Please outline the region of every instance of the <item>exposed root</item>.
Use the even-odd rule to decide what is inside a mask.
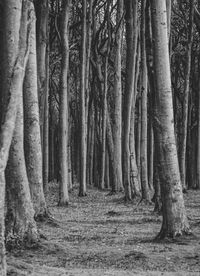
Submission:
[[[30,231],[32,230],[27,230],[26,232],[17,234],[15,233],[9,233],[6,237],[6,249],[9,251],[13,250],[11,249],[22,248],[38,248],[40,245],[39,240],[39,236],[38,232]]]
[[[180,230],[173,232],[166,232],[168,231],[162,228],[160,232],[155,238],[154,240],[157,242],[163,241],[164,242],[169,242],[176,243],[182,241],[188,240],[187,238],[188,236],[190,240],[192,236],[193,238],[194,236],[190,229],[189,228]]]
[[[62,201],[60,199],[57,206],[62,207],[68,207],[69,206],[69,202],[67,201]]]

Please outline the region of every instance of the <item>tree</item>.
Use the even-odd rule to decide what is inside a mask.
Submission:
[[[194,0],[190,0],[190,7],[189,24],[188,33],[187,50],[186,65],[185,74],[185,78],[183,96],[183,103],[182,128],[181,126],[182,135],[180,151],[180,169],[181,179],[184,192],[186,189],[186,146],[187,140],[188,120],[188,111],[189,99],[190,81],[191,61],[192,42],[193,40],[193,28],[194,8]]]
[[[135,152],[130,152],[130,128],[131,128],[130,123],[134,124],[134,121],[131,121],[131,112],[135,112],[135,80],[137,44],[138,31],[137,30],[137,15],[138,11],[137,6],[137,1],[125,1],[126,14],[125,18],[126,22],[126,42],[127,46],[126,59],[126,77],[124,98],[123,115],[124,128],[123,145],[123,180],[125,192],[125,200],[132,200],[131,183],[130,179],[131,173],[131,169],[134,170],[133,175],[137,175],[133,179],[134,183],[138,181],[137,177],[138,175],[136,164],[136,160],[133,167],[131,168],[130,161],[134,162],[135,158]],[[131,141],[133,143],[132,147],[135,147],[134,137]]]
[[[36,223],[34,220],[34,211],[30,193],[29,185],[26,168],[24,154],[24,127],[23,104],[23,98],[22,91],[24,74],[20,74],[20,85],[18,89],[20,90],[19,99],[17,106],[16,122],[11,144],[8,162],[6,170],[7,202],[6,227],[6,238],[8,245],[16,242],[20,244],[36,242],[38,239],[38,235]],[[23,60],[27,53],[29,54],[30,44],[30,39],[33,11],[32,3],[29,1],[22,1],[22,13],[20,25],[20,35],[19,54],[22,64],[22,69],[25,68]]]
[[[6,80],[11,77],[9,83],[5,82],[3,86],[5,92],[0,95],[4,98],[4,103],[7,103],[1,111],[1,118],[3,118],[1,122],[0,137],[0,274],[3,276],[7,276],[7,271],[5,253],[5,246],[4,242],[5,236],[4,214],[5,212],[4,208],[5,202],[5,170],[7,163],[9,152],[10,147],[14,130],[18,103],[21,90],[22,84],[23,69],[25,69],[26,60],[25,53],[18,51],[19,41],[19,34],[22,3],[21,1],[6,1],[3,3],[4,9],[4,25],[5,29],[4,36],[4,61],[3,66],[4,70],[2,72],[3,76]],[[11,43],[11,33],[12,35],[13,43]],[[9,55],[10,52],[13,55]]]
[[[86,43],[87,39],[86,24],[86,18],[87,8],[86,1],[82,0],[82,12],[83,10],[82,19],[82,41],[81,62],[81,111],[81,135],[80,140],[81,138],[80,157],[80,166],[81,170],[80,175],[80,183],[79,196],[86,196],[86,127],[85,122],[86,118],[85,101],[85,93],[86,85],[85,80],[86,74],[85,76],[86,70]]]
[[[68,70],[69,56],[68,27],[69,15],[71,2],[72,1],[68,0],[63,1],[62,20],[62,31],[61,35],[62,55],[61,71],[61,75],[60,104],[60,114],[59,112],[60,128],[61,133],[60,142],[60,188],[59,205],[68,205],[69,201],[68,188],[68,89],[69,91],[68,84]]]
[[[49,152],[48,137],[48,81],[48,73],[49,67],[48,69],[49,64],[48,59],[48,21],[49,15],[48,11],[49,7],[49,0],[34,0],[36,15],[36,30],[37,62],[38,84],[39,106],[40,118],[41,136],[41,140],[43,155],[43,181],[44,189],[47,189],[48,181],[49,160],[48,156]]]
[[[174,129],[173,107],[172,102],[171,78],[170,73],[169,53],[167,28],[166,5],[165,0],[159,1],[153,0],[151,5],[152,21],[153,42],[154,60],[155,80],[156,86],[155,109],[154,123],[155,143],[156,147],[158,150],[159,174],[161,186],[161,192],[163,208],[163,221],[161,230],[157,238],[174,237],[190,233],[190,229],[185,209],[181,183],[179,169]]]
[[[47,208],[44,195],[43,186],[42,163],[41,133],[40,132],[39,106],[38,99],[37,74],[36,47],[36,43],[35,16],[33,14],[33,19],[31,27],[30,42],[30,51],[26,68],[23,89],[24,111],[24,148],[26,164],[27,173],[30,187],[31,197],[34,206],[35,214],[35,218],[43,219],[47,214]],[[31,11],[34,14],[34,6]]]
[[[141,150],[141,157],[140,155],[141,161],[141,180],[142,194],[142,198],[148,201],[150,200],[149,188],[148,183],[148,170],[147,149],[147,72],[146,53],[145,32],[145,16],[146,0],[142,1],[141,12],[141,65],[141,144],[140,142]]]
[[[114,153],[114,159],[116,160],[117,164],[117,171],[114,173],[117,173],[118,181],[117,186],[117,190],[123,189],[122,174],[122,83],[121,76],[122,54],[122,50],[123,28],[123,13],[124,9],[123,0],[118,0],[117,3],[116,27],[116,35],[115,39],[117,42],[115,46],[115,50],[114,71],[115,69],[114,78],[114,88],[113,99],[114,103],[113,120],[113,131]]]
[[[101,162],[101,170],[100,183],[100,187],[102,190],[105,186],[105,173],[106,167],[105,169],[106,159],[106,134],[107,114],[107,102],[108,82],[108,60],[110,52],[111,33],[110,32],[110,10],[109,12],[110,6],[110,1],[107,1],[107,7],[106,11],[107,17],[107,37],[108,35],[107,42],[107,49],[105,49],[106,53],[105,53],[104,72],[104,88],[102,89],[103,94],[103,98],[102,117],[102,143]]]

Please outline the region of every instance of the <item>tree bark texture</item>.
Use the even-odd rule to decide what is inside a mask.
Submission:
[[[20,92],[20,88],[22,85],[21,81],[23,73],[24,65],[24,55],[20,56],[18,52],[19,40],[19,34],[21,14],[22,5],[22,1],[13,1],[5,1],[4,10],[4,19],[3,17],[5,31],[4,34],[4,61],[2,75],[2,79],[9,80],[3,83],[4,92],[1,96],[5,99],[6,105],[5,109],[1,110],[2,118],[1,122],[0,139],[0,275],[5,276],[7,275],[7,271],[5,251],[5,212],[4,208],[5,202],[5,170],[7,163],[9,152],[10,147],[15,126],[16,116]]]
[[[86,196],[86,152],[87,154],[86,145],[86,127],[85,122],[86,118],[85,101],[85,94],[86,84],[85,80],[86,76],[86,43],[87,39],[86,24],[86,18],[87,8],[86,1],[82,0],[82,8],[83,12],[82,25],[82,43],[81,64],[81,119],[81,138],[80,159],[80,181],[79,196]]]
[[[158,151],[159,173],[161,188],[161,192],[163,208],[163,221],[161,230],[157,238],[173,237],[191,232],[190,230],[185,208],[180,177],[175,137],[174,127],[171,82],[169,56],[166,9],[166,4],[165,0],[159,1],[153,0],[151,8],[152,16],[153,45],[154,53],[154,64],[156,88],[154,125],[155,129],[155,147]]]
[[[117,43],[116,43],[114,67],[115,67],[114,93],[114,106],[113,127],[113,131],[114,151],[114,159],[117,160],[117,173],[118,177],[117,186],[117,190],[123,189],[122,176],[122,89],[121,76],[122,48],[123,26],[123,0],[118,0],[117,3],[117,9],[116,22],[117,28],[116,39]]]
[[[34,211],[31,198],[28,179],[26,169],[24,154],[24,127],[23,104],[22,90],[24,75],[23,65],[22,70],[23,74],[20,74],[19,83],[19,101],[17,107],[17,111],[15,127],[12,140],[6,172],[7,198],[7,202],[8,206],[6,224],[6,239],[9,244],[16,243],[31,243],[38,240],[37,226],[34,220]],[[21,55],[21,63],[24,65],[24,56],[29,53],[30,38],[33,15],[31,11],[31,2],[27,1],[22,1],[22,12],[20,30],[19,57]]]
[[[70,9],[71,2],[70,0],[66,0],[63,2],[62,19],[62,31],[61,35],[62,47],[62,53],[61,74],[61,78],[60,101],[60,108],[59,112],[60,128],[61,135],[60,142],[60,188],[59,205],[68,205],[69,201],[68,186],[68,133],[68,77],[69,53],[68,30],[69,13]]]
[[[148,201],[150,200],[149,188],[148,183],[148,170],[147,149],[147,69],[146,54],[145,33],[145,16],[146,0],[144,0],[143,2],[142,0],[141,15],[141,145],[140,143],[141,149],[141,157],[140,155],[141,163],[141,180],[142,194],[142,198]]]
[[[190,86],[190,81],[191,61],[192,42],[193,40],[193,28],[194,8],[194,0],[190,0],[190,6],[189,25],[188,36],[187,47],[186,62],[185,79],[183,95],[183,104],[182,125],[182,133],[180,151],[180,170],[181,180],[183,188],[183,190],[186,190],[186,151],[187,139],[188,119],[188,110]]]
[[[37,18],[36,22],[37,46],[37,57],[38,79],[38,87],[39,103],[40,119],[41,133],[41,137],[43,137],[43,133],[44,113],[45,105],[46,91],[47,87],[46,86],[46,59],[48,40],[48,0],[36,0],[35,3],[36,18]]]
[[[35,219],[41,219],[47,215],[47,208],[44,195],[43,186],[42,163],[41,135],[40,132],[39,106],[38,99],[37,74],[36,45],[35,14],[34,7],[33,4],[30,10],[33,14],[34,19],[33,19],[31,28],[30,49],[25,75],[23,90],[24,108],[24,145],[26,165],[27,173],[29,182],[32,201],[34,206],[35,214]]]
[[[130,177],[131,175],[131,167],[130,160],[136,157],[132,155],[136,153],[134,152],[130,153],[130,134],[131,112],[132,108],[135,104],[135,97],[134,93],[136,61],[137,45],[137,38],[138,34],[137,29],[137,1],[125,1],[126,14],[125,18],[126,22],[126,43],[127,47],[126,64],[126,79],[125,86],[123,116],[124,127],[123,146],[123,181],[125,193],[125,200],[132,200],[131,185]],[[131,180],[135,181],[135,177]],[[136,109],[133,107],[134,111]],[[133,125],[135,123],[132,121]],[[132,160],[133,164],[134,160]]]
[[[38,83],[39,108],[40,118],[41,141],[43,157],[43,182],[44,190],[47,190],[48,186],[49,166],[49,160],[48,156],[49,152],[48,133],[49,125],[48,118],[49,114],[48,109],[48,69],[49,66],[48,49],[49,38],[48,35],[49,1],[47,0],[36,0],[34,4],[35,4],[36,18],[36,33],[37,61]]]

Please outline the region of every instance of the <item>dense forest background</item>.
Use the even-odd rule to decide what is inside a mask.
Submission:
[[[152,200],[155,205],[155,211],[163,215],[162,227],[156,239],[172,238],[192,234],[187,217],[183,196],[190,189],[200,189],[200,19],[200,9],[199,2],[194,0],[144,0],[140,1],[118,0],[33,0],[0,0],[0,120],[1,124],[0,141],[0,263],[1,275],[6,275],[5,243],[8,249],[39,242],[38,221],[44,221],[51,218],[46,199],[48,195],[50,183],[59,183],[58,206],[70,206],[70,192],[78,187],[77,197],[86,197],[93,187],[111,194],[123,193],[125,202],[134,202],[138,200],[148,205]]]

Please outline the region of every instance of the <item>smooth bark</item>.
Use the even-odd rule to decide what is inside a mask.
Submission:
[[[156,146],[158,153],[159,171],[159,175],[161,187],[161,191],[163,211],[163,221],[161,230],[157,238],[174,237],[190,233],[190,229],[185,209],[180,176],[175,137],[172,99],[171,80],[170,72],[169,53],[167,28],[166,5],[165,0],[158,1],[156,0],[152,0],[151,13],[152,11],[152,22],[153,40],[154,60],[155,78],[156,86],[155,109],[154,126]]]
[[[33,204],[35,212],[35,219],[43,219],[47,214],[47,208],[44,195],[43,186],[42,163],[41,135],[40,132],[39,105],[38,98],[37,75],[36,45],[35,14],[34,16],[31,28],[30,51],[26,68],[23,90],[24,108],[24,145],[26,165],[27,173],[30,187],[31,197]],[[32,5],[31,12],[34,14],[34,8]]]
[[[66,0],[63,2],[62,19],[62,31],[61,35],[62,51],[61,74],[60,100],[60,113],[59,115],[61,136],[60,141],[60,186],[59,201],[59,205],[68,205],[69,201],[68,186],[68,149],[67,151],[68,143],[68,88],[68,80],[67,75],[68,77],[69,55],[69,42],[68,26],[70,6],[71,4],[70,0]]]
[[[186,150],[187,138],[188,118],[188,108],[189,102],[190,82],[191,61],[192,42],[193,40],[193,29],[194,9],[194,0],[190,0],[190,5],[189,26],[188,33],[187,50],[186,61],[185,78],[183,96],[182,126],[181,130],[182,134],[181,136],[180,157],[180,172],[183,189],[184,190],[186,190],[187,186],[186,185]]]
[[[122,174],[122,90],[121,73],[122,53],[122,49],[123,27],[123,0],[118,0],[117,3],[117,9],[116,22],[117,28],[116,39],[117,43],[115,47],[115,56],[114,67],[115,71],[114,88],[114,99],[113,97],[114,104],[113,125],[112,130],[113,128],[114,153],[114,159],[117,160],[117,175],[118,179],[117,184],[117,190],[119,190],[123,189]]]
[[[34,220],[34,211],[31,198],[28,179],[26,171],[24,152],[24,129],[23,104],[22,91],[25,67],[29,51],[32,20],[33,12],[32,14],[31,2],[27,1],[22,1],[22,12],[20,28],[19,55],[18,56],[19,61],[18,68],[21,64],[19,79],[18,78],[19,99],[17,107],[17,111],[15,127],[12,140],[6,172],[7,200],[6,229],[6,240],[8,244],[16,243],[20,244],[36,242],[38,238],[37,226]]]
[[[142,194],[142,198],[148,201],[150,200],[149,188],[148,183],[148,170],[147,149],[147,71],[146,54],[145,33],[145,16],[146,0],[142,1],[141,20],[141,144],[140,142],[141,152],[140,160],[141,164],[141,182]]]
[[[134,157],[135,151],[130,153],[130,134],[131,112],[132,108],[135,104],[135,97],[134,93],[135,77],[136,59],[137,47],[137,39],[138,35],[137,28],[137,1],[125,1],[126,14],[125,18],[126,22],[126,43],[127,47],[126,62],[126,71],[125,92],[124,96],[123,117],[124,126],[123,147],[123,181],[125,193],[125,200],[132,200],[131,185],[130,177],[131,175],[131,166],[130,161],[134,162],[135,156]],[[135,174],[132,179],[134,183],[135,180]],[[134,121],[131,122],[134,124]]]
[[[15,126],[16,117],[17,109],[20,93],[21,82],[23,73],[23,69],[25,69],[24,54],[23,52],[20,56],[18,52],[19,40],[19,34],[21,13],[22,5],[22,1],[5,1],[4,12],[5,12],[4,23],[5,32],[4,33],[4,48],[6,51],[4,54],[4,61],[2,74],[4,79],[8,79],[10,81],[3,84],[4,94],[2,95],[7,103],[4,110],[1,110],[2,120],[1,119],[0,140],[0,275],[5,276],[7,275],[7,271],[5,249],[5,212],[4,208],[5,202],[5,170],[7,163],[9,152],[10,147]]]
[[[86,25],[86,18],[87,8],[86,1],[82,0],[82,9],[83,13],[82,18],[82,42],[81,63],[81,94],[80,99],[81,97],[81,119],[80,117],[81,125],[81,135],[80,140],[81,138],[80,157],[80,179],[79,196],[86,196],[86,151],[87,153],[86,146],[86,127],[85,122],[86,118],[85,101],[85,93],[86,85],[85,81],[86,75],[86,42],[87,38]]]

